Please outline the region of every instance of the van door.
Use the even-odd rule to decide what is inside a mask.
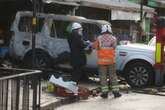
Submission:
[[[31,44],[31,36],[32,28],[31,21],[32,17],[28,16],[24,16],[20,17],[20,19],[18,25],[18,32],[17,30],[14,34],[14,43],[13,45],[15,54],[17,55],[15,56],[19,56],[23,57],[27,49],[28,50],[30,48]]]
[[[14,34],[14,51],[17,57],[18,56],[23,57],[26,53],[27,51],[31,50],[32,44],[32,16],[21,16],[18,24],[18,32],[17,30]],[[37,18],[37,24],[36,28],[37,26],[36,33],[37,33],[36,36],[36,44],[38,44],[37,41],[38,43],[38,39],[37,34],[42,31],[41,30],[43,23],[43,18],[39,18],[38,20]]]
[[[66,31],[68,24],[69,26],[69,22],[65,21],[55,20],[54,19],[51,27],[51,31],[49,37],[50,35],[49,47],[48,47],[51,52],[52,54],[53,52],[53,56],[56,60],[60,60],[62,61],[57,61],[60,63],[66,60],[66,57],[68,57],[68,55],[65,56],[65,52],[67,54],[69,54],[70,51],[68,41],[67,42],[68,32]]]

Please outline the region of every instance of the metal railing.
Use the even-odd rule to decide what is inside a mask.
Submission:
[[[41,71],[36,70],[32,70],[18,69],[12,68],[8,69],[4,68],[0,68],[0,110],[40,110],[41,91],[41,81],[40,75],[41,77]]]

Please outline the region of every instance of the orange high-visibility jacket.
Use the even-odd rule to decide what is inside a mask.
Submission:
[[[105,65],[114,64],[115,62],[115,52],[116,42],[116,38],[113,36],[107,33],[106,33],[104,34],[103,34],[97,37],[96,41],[95,41],[94,45],[97,50],[98,62],[99,65]]]

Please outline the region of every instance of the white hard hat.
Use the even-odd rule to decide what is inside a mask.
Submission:
[[[110,25],[107,25],[108,29],[107,29],[109,33],[112,33],[112,29]]]
[[[107,32],[112,33],[112,29],[110,25],[102,25],[101,32],[102,33]]]
[[[73,24],[72,22],[71,31],[77,29],[82,28],[81,24],[76,22],[74,22]]]

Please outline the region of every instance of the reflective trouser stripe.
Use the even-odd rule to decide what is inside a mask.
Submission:
[[[109,86],[109,90],[112,91],[119,91],[119,86],[115,85],[117,86]]]
[[[161,63],[161,43],[157,43],[156,46],[156,63]]]
[[[112,86],[112,91],[119,91],[119,87],[117,86]]]
[[[102,92],[109,92],[109,87],[107,86],[102,86],[101,89]]]

